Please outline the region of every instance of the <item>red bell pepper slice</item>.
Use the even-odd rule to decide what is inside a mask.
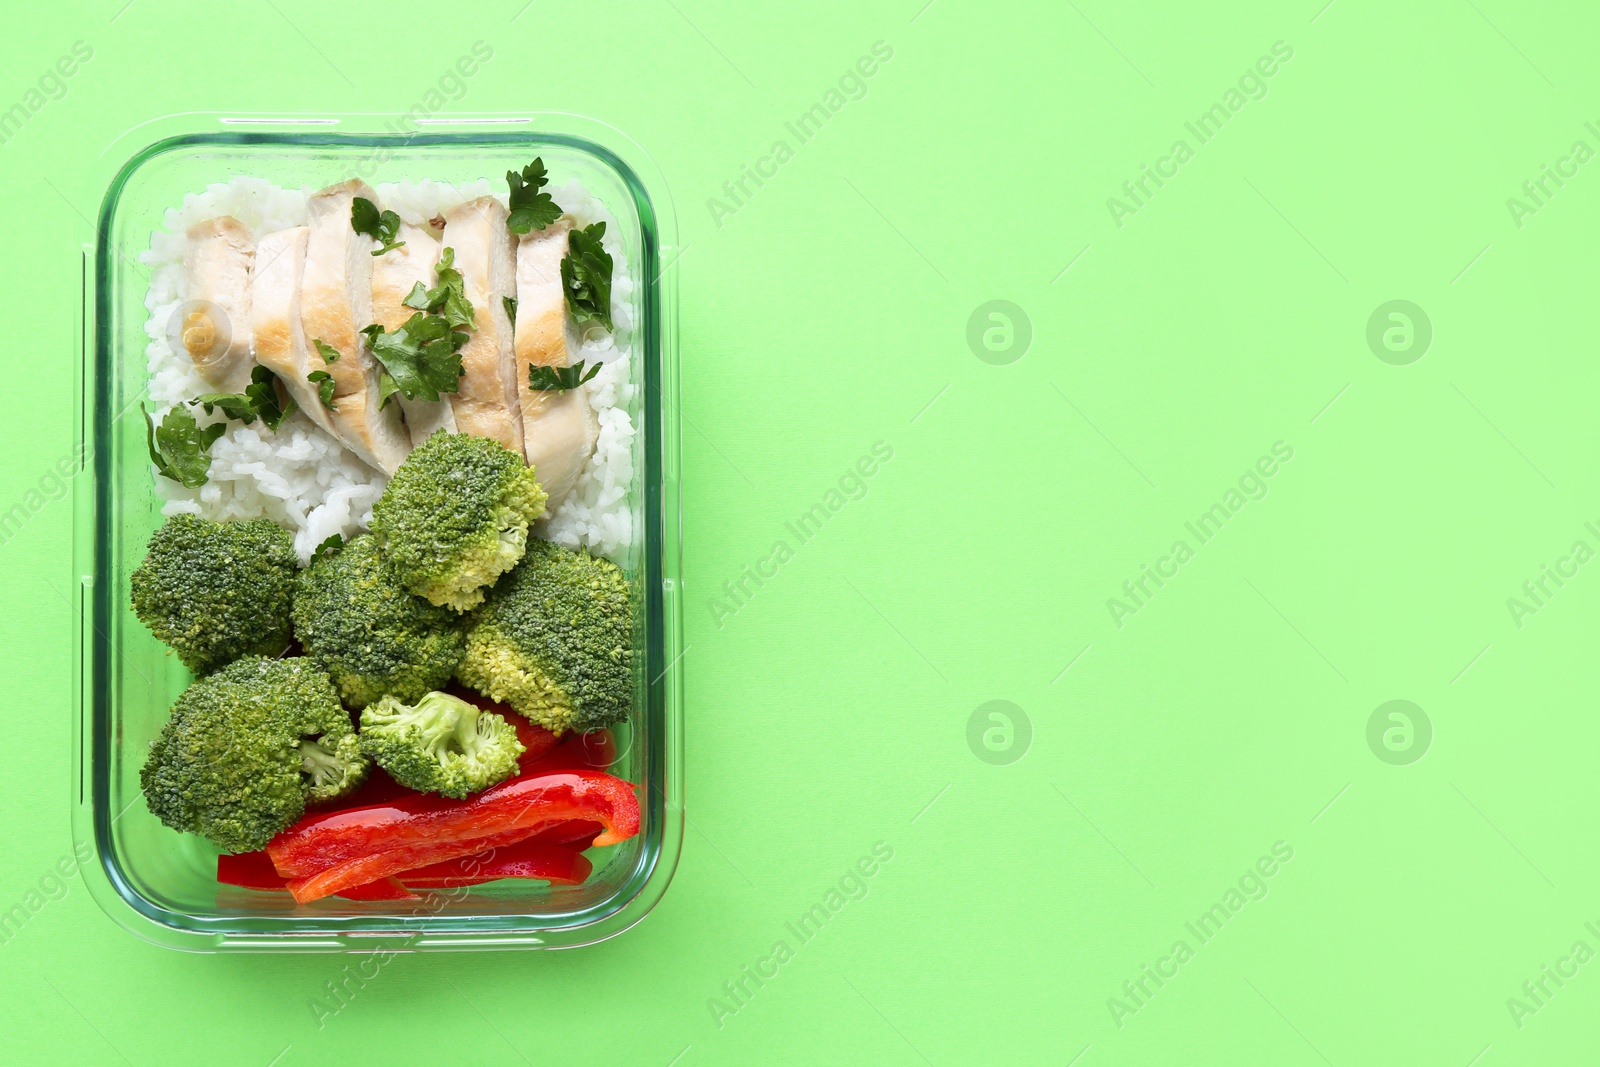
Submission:
[[[535,759],[530,759],[525,755],[521,762],[521,773],[525,775],[572,769],[602,771],[608,769],[616,758],[616,746],[609,730],[602,729],[586,733],[569,733],[547,751]]]
[[[218,855],[217,878],[219,883],[244,888],[272,890],[287,888],[287,879],[278,873],[269,856],[263,851]],[[357,900],[411,900],[420,899],[398,880],[391,878],[365,885],[353,886],[336,894],[346,899]]]
[[[370,806],[388,802],[402,797],[419,795],[416,791],[401,785],[379,767],[373,766],[366,780],[350,795],[331,805],[323,805],[313,809],[317,811],[345,810],[351,808]]]
[[[558,846],[581,851],[589,847],[591,841],[604,830],[601,824],[587,820],[571,820],[553,824],[539,831],[528,840],[533,843]]]
[[[271,860],[263,850],[236,854],[222,854],[217,857],[217,878],[220,883],[244,888],[275,889],[284,887],[285,879],[277,871]]]
[[[596,846],[615,843],[637,834],[639,819],[637,803],[628,784],[606,775],[578,771],[517,780],[484,792],[457,811],[416,813],[407,821],[395,822],[395,807],[367,809],[377,825],[360,828],[335,823],[329,841],[318,840],[318,826],[309,829],[310,849],[303,840],[275,850],[282,838],[267,846],[279,871],[290,876],[288,887],[297,902],[303,903],[420,867],[523,841],[553,820],[584,816],[598,819],[606,829],[593,841]],[[318,844],[331,846],[319,854]]]
[[[413,901],[422,899],[396,878],[391,877],[342,889],[336,895],[342,898],[357,901]]]
[[[504,878],[536,879],[562,885],[578,885],[586,881],[592,869],[590,862],[580,854],[570,849],[525,840],[518,843],[406,871],[398,878],[409,888],[446,888],[473,885]]]
[[[298,903],[305,903],[341,892],[347,887],[361,885],[421,867],[465,858],[487,848],[492,849],[518,843],[526,839],[530,831],[524,826],[497,834],[466,839],[419,842],[388,851],[370,853],[339,862],[307,876],[289,878],[287,887]]]
[[[529,766],[559,747],[560,741],[555,734],[544,727],[534,723],[503,705],[496,704],[493,709],[504,709],[499,711],[515,728],[518,739],[524,747],[524,752],[519,758],[519,773],[525,773]]]
[[[412,867],[482,851],[486,847],[522,839],[551,823],[576,819],[597,820],[604,828],[592,843],[603,846],[625,840],[639,831],[639,807],[630,785],[609,775],[590,771],[564,771],[551,774],[515,777],[461,802],[421,794],[366,808],[310,815],[272,840],[266,848],[280,874],[302,879],[338,864],[383,853],[482,840],[476,847],[418,859]],[[368,881],[410,868],[399,867],[361,880]]]
[[[555,746],[536,760],[522,759],[523,775],[549,773],[560,770],[607,770],[617,758],[616,744],[610,730],[603,728],[585,733],[569,733]],[[573,820],[553,825],[542,830],[529,840],[583,849],[604,829],[599,823],[586,820]]]
[[[543,880],[556,885],[579,885],[588,879],[593,867],[586,858],[571,849],[530,841],[522,842],[411,870],[399,876],[346,889],[335,895],[351,900],[392,900],[421,899],[409,890],[465,887],[503,879]],[[277,891],[287,888],[288,879],[279,874],[265,851],[218,856],[218,881],[226,885]]]

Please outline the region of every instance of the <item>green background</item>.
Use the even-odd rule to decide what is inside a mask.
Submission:
[[[614,123],[647,147],[665,171],[680,218],[689,831],[674,885],[643,925],[577,952],[398,956],[321,1025],[309,1001],[342,977],[345,957],[187,956],[141,943],[107,920],[74,877],[0,948],[0,1040],[7,1062],[312,1064],[382,1057],[395,1063],[1026,1063],[1577,1064],[1599,1037],[1600,866],[1592,847],[1600,567],[1582,567],[1518,625],[1506,601],[1583,541],[1599,550],[1592,285],[1600,163],[1588,162],[1519,226],[1506,201],[1600,125],[1593,19],[1567,5],[1480,0],[1216,5],[821,3],[774,8],[715,0],[634,3],[214,4],[45,4],[10,22],[0,108],[10,107],[78,39],[95,55],[0,148],[8,238],[0,272],[12,309],[9,417],[0,421],[0,510],[22,502],[72,446],[80,250],[112,165],[100,152],[138,122],[178,112],[403,112],[480,38],[496,53],[443,113],[572,110]],[[0,911],[24,900],[69,853],[71,504],[47,498],[0,549],[10,593],[0,629],[10,706]],[[1395,298],[1421,306],[1434,336],[1421,360],[1394,366],[1367,346],[1368,317]],[[1022,358],[997,366],[968,346],[969,317],[994,298],[1020,306],[1033,336]],[[880,40],[894,56],[804,145],[785,130]],[[1185,130],[1281,40],[1294,53],[1206,145]],[[806,545],[785,532],[878,442],[894,454]],[[809,943],[787,930],[881,841],[894,855]],[[1278,443],[1294,453],[1205,545],[1185,530]],[[1278,844],[1292,855],[1205,945],[1187,929]],[[1106,202],[1183,138],[1194,155],[1119,226]],[[1194,554],[1119,627],[1107,603],[1182,538]],[[784,539],[795,551],[734,615],[717,619],[712,598]],[[1368,718],[1395,698],[1421,707],[1432,738],[1368,745]],[[793,155],[729,216],[707,204],[780,138]],[[709,1002],[784,940],[792,957],[735,1012],[718,1018]],[[1516,1017],[1507,1002],[1583,941],[1583,966]],[[1181,941],[1193,956],[1136,1002],[1122,990]],[[989,700],[1012,701],[1010,741],[998,720],[968,721]]]

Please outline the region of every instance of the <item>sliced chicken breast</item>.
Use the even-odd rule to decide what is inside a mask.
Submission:
[[[322,428],[332,432],[327,412],[320,403],[316,387],[305,378],[312,368],[310,348],[302,327],[300,294],[310,228],[303,226],[277,231],[263,237],[257,250],[251,285],[251,327],[256,361],[278,375],[301,410]],[[316,358],[316,366],[322,366],[322,359]]]
[[[527,388],[529,369],[532,365],[567,366],[580,343],[566,313],[560,266],[566,253],[571,221],[563,219],[542,231],[530,232],[519,240],[517,251],[517,314],[515,326],[516,381],[521,385],[520,410],[526,458],[548,496],[547,513],[552,512],[573,489],[595,446],[599,426],[583,388],[564,391],[540,391]]]
[[[367,235],[356,233],[351,226],[351,204],[357,195],[376,202],[376,193],[361,180],[352,180],[323,189],[309,199],[310,229],[301,293],[301,321],[313,354],[319,340],[339,352],[337,360],[324,364],[320,355],[310,360],[313,370],[325,370],[334,380],[334,410],[326,412],[334,433],[366,463],[392,474],[410,451],[410,440],[398,403],[379,408],[379,365],[372,358],[359,331],[372,322],[372,277],[377,243]]]
[[[458,431],[492,438],[521,455],[523,448],[511,324],[502,299],[515,295],[515,258],[507,225],[507,208],[493,197],[479,197],[447,213],[441,246],[454,248],[454,263],[463,275],[465,295],[474,308],[476,328],[461,351],[464,373],[452,406]]]
[[[186,305],[183,321],[179,325],[181,342],[202,378],[218,392],[240,392],[249,384],[252,367],[249,314],[250,302],[250,276],[256,243],[250,229],[232,217],[223,216],[191,225],[187,231],[185,255]]]
[[[419,281],[426,289],[436,285],[435,267],[442,247],[428,228],[402,222],[396,239],[405,244],[375,259],[372,282],[373,321],[382,325],[386,331],[398,330],[416,311],[402,303]],[[418,445],[439,428],[454,433],[457,427],[448,393],[438,401],[410,400],[399,394],[394,399],[401,405],[412,444]]]

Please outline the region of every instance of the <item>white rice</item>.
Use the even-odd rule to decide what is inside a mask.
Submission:
[[[268,518],[292,531],[302,563],[331,534],[351,536],[370,525],[372,507],[388,480],[298,411],[273,432],[259,422],[246,426],[234,421],[212,446],[208,482],[195,490],[153,474],[165,515],[189,513],[220,520]],[[606,366],[583,387],[600,423],[597,445],[569,498],[534,531],[548,539],[622,562],[634,539],[630,494],[633,479],[633,406],[638,390],[631,383],[632,285],[612,214],[576,182],[547,190],[582,225],[606,221],[605,247],[615,260],[612,303],[615,331],[589,330],[579,356],[589,364],[603,360]],[[147,307],[149,393],[157,421],[173,406],[210,390],[186,355],[173,350],[167,326],[184,298],[184,231],[193,223],[228,214],[251,228],[258,240],[267,233],[306,223],[309,189],[288,190],[258,178],[240,177],[186,197],[180,208],[171,209],[141,259],[152,268]],[[488,179],[455,185],[434,181],[378,184],[381,205],[418,225],[469,199],[495,194]],[[194,416],[203,424],[224,420],[195,407]]]

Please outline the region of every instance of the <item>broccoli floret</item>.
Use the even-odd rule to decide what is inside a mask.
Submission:
[[[431,604],[407,591],[380,555],[375,538],[366,533],[314,562],[298,578],[293,611],[294,630],[310,658],[330,675],[346,703],[359,709],[387,694],[412,701],[447,682],[464,653],[465,638],[459,617],[452,610]]]
[[[435,792],[454,799],[463,799],[515,774],[524,749],[513,725],[504,718],[444,692],[430,692],[412,707],[390,695],[367,707],[361,715],[360,743],[363,751],[402,785],[423,792]]]
[[[271,659],[252,655],[194,682],[179,698],[167,723],[152,744],[140,777],[148,809],[172,829],[200,834],[230,853],[255,850],[300,818],[308,802],[331,800],[355,791],[371,766],[328,677],[304,658]]]
[[[206,674],[246,654],[277,655],[287,647],[297,561],[291,533],[267,520],[219,522],[181,513],[170,518],[151,538],[145,559],[131,575],[131,603],[138,618],[196,674]]]
[[[522,458],[492,439],[439,430],[408,455],[374,507],[371,529],[408,590],[434,603],[465,612],[483,601],[484,588],[516,564],[525,551],[528,525],[542,513],[547,496]]]
[[[626,578],[613,563],[534,538],[518,566],[498,584],[472,619],[465,656],[457,672],[459,680],[557,733],[570,729],[585,731],[612,724],[626,717],[632,699],[630,590]]]

